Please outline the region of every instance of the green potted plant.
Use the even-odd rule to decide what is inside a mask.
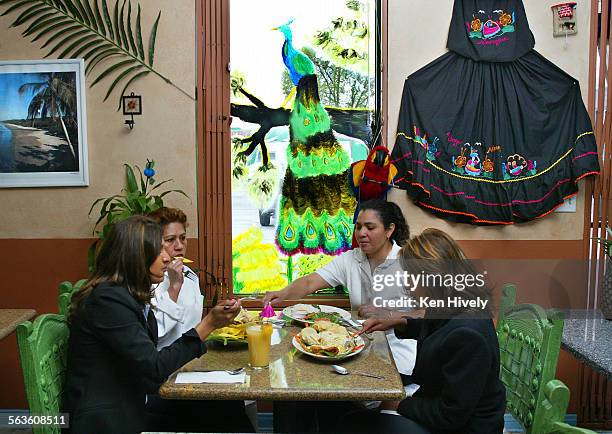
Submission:
[[[188,197],[182,190],[173,189],[161,192],[157,190],[163,185],[174,180],[168,179],[156,184],[154,167],[155,161],[147,159],[143,172],[138,165],[134,166],[139,176],[137,181],[134,168],[125,163],[126,186],[120,194],[98,199],[93,203],[89,211],[89,216],[98,204],[102,204],[99,211],[99,216],[94,227],[94,233],[98,238],[90,247],[88,253],[88,263],[90,272],[93,266],[96,250],[100,241],[106,237],[115,223],[134,215],[145,215],[164,206],[163,198],[170,193],[178,193]],[[96,230],[101,222],[105,222],[100,230]]]

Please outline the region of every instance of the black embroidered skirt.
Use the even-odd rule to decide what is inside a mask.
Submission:
[[[582,99],[578,82],[538,53],[534,50],[511,62],[478,62],[450,51],[407,78],[404,88],[396,141],[391,157],[399,172],[396,182],[400,188],[406,189],[416,204],[446,219],[475,224],[509,224],[527,221],[545,216],[578,191],[577,181],[586,176],[599,173],[597,148],[590,120]]]

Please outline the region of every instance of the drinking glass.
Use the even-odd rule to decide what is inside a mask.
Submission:
[[[247,327],[246,331],[249,355],[249,365],[255,369],[264,369],[268,367],[269,363],[269,355],[271,343],[272,328],[272,324],[255,324]]]

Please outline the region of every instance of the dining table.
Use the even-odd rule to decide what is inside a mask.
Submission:
[[[570,311],[566,313],[561,344],[564,349],[576,357],[579,361],[583,362],[592,369],[606,376],[608,381],[612,381],[612,320],[606,320],[600,310],[585,310],[583,311]]]
[[[301,326],[290,325],[273,329],[269,368],[257,370],[248,367],[249,357],[247,344],[224,345],[220,342],[209,343],[207,353],[188,363],[172,375],[159,389],[159,394],[162,399],[185,400],[260,400],[273,401],[274,421],[274,432],[289,432],[299,430],[297,424],[300,401],[395,401],[405,398],[404,387],[383,332],[374,332],[364,338],[365,348],[358,354],[340,361],[320,360],[299,351],[292,344],[293,337],[300,332]],[[245,382],[238,384],[176,384],[177,373],[238,369],[246,366]],[[354,374],[341,375],[332,370],[331,364],[338,364],[353,372],[362,372],[382,377],[374,378]]]
[[[0,339],[4,338],[10,334],[16,329],[17,325],[32,318],[36,315],[36,311],[33,309],[16,309],[2,308],[0,311]]]

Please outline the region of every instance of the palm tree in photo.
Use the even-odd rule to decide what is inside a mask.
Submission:
[[[67,122],[71,128],[76,127],[76,83],[74,73],[58,72],[42,73],[42,81],[26,83],[22,84],[18,90],[20,96],[30,91],[33,95],[28,107],[28,119],[32,119],[32,127],[34,127],[36,116],[42,119],[50,117],[57,121],[61,126],[71,151],[74,158],[76,157],[66,125]]]

